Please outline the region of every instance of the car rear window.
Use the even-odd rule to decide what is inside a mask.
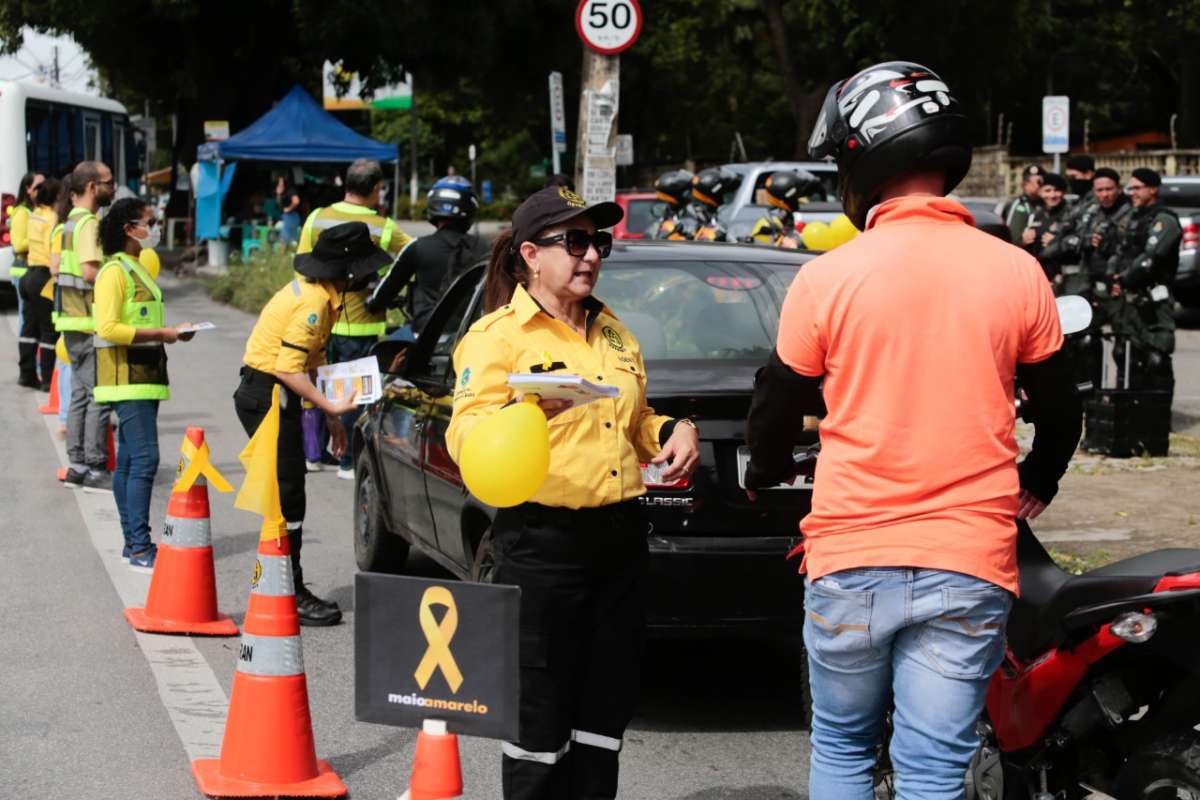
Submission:
[[[626,222],[626,229],[632,233],[644,233],[653,225],[655,218],[653,211],[657,201],[652,199],[630,200],[628,204],[628,210]]]
[[[690,261],[639,265],[635,262],[605,264],[595,292],[637,337],[645,361],[676,360],[765,359],[773,349],[783,300],[798,267],[746,262]]]
[[[1160,200],[1168,207],[1200,208],[1200,182],[1194,183],[1178,183],[1164,182],[1160,190]]]

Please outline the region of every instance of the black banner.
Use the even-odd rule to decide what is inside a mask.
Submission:
[[[517,740],[519,690],[518,667],[520,591],[518,587],[359,573],[355,585],[355,715],[357,720],[418,729],[429,717],[447,721],[450,732],[508,740]]]

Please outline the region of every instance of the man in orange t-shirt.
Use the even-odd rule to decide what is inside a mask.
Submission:
[[[1053,497],[1080,436],[1081,407],[1059,350],[1063,340],[1051,287],[1032,256],[976,229],[967,209],[945,196],[964,177],[971,159],[966,122],[948,88],[930,69],[893,61],[865,70],[831,89],[809,145],[813,158],[837,157],[844,210],[864,234],[802,267],[784,303],[775,354],[759,377],[747,430],[752,457],[745,483],[750,490],[778,484],[794,471],[791,453],[802,414],[826,405],[811,513],[805,519],[806,623],[813,707],[810,799],[863,800],[872,797],[871,771],[889,701],[894,700],[892,755],[900,798],[961,799],[964,775],[978,742],[975,727],[988,682],[1003,656],[1005,623],[1018,586],[1015,519],[1035,517]],[[1017,468],[1013,377],[1018,374],[1037,411],[1034,451]]]

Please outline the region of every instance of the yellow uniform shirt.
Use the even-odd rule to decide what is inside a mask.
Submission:
[[[61,258],[64,228],[60,223],[53,226],[50,235],[50,243],[49,247],[50,259],[56,269]],[[56,278],[52,276],[50,280],[46,282],[41,294],[43,298],[53,301],[56,284]]]
[[[659,453],[659,431],[671,418],[657,415],[646,403],[646,377],[639,345],[632,333],[599,301],[589,298],[586,341],[564,323],[544,312],[523,287],[518,286],[510,303],[473,324],[454,352],[456,379],[452,418],[446,436],[449,453],[456,460],[475,425],[514,398],[516,393],[507,386],[508,373],[544,370],[548,361],[552,371],[579,375],[591,381],[617,386],[621,396],[574,407],[549,420],[550,464],[547,480],[531,500],[544,505],[571,508],[595,507],[623,501],[645,493],[639,466]]]
[[[300,373],[307,372],[325,363],[324,350],[335,316],[341,308],[340,295],[329,282],[297,278],[278,291],[263,309],[247,342],[243,363],[249,367],[265,372]]]
[[[104,264],[104,257],[99,243],[98,220],[94,215],[85,219],[83,223],[77,226],[74,233],[75,251],[78,257],[78,261],[81,266],[89,262],[97,262],[97,269]]]
[[[134,340],[135,328],[122,322],[122,311],[127,287],[125,270],[117,268],[109,268],[101,272],[97,279],[94,290],[93,312],[97,335],[106,340],[121,345],[131,345]]]
[[[49,258],[52,232],[57,220],[56,212],[50,206],[39,205],[31,213],[28,220],[28,256],[27,261],[30,266],[45,267],[49,266]]]
[[[29,245],[28,238],[28,221],[31,213],[30,209],[23,205],[18,205],[11,208],[9,214],[10,240],[14,253],[18,256],[24,255],[28,250]]]

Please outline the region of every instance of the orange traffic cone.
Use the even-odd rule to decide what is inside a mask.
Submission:
[[[39,413],[43,415],[57,415],[60,411],[59,384],[59,368],[56,366],[52,374],[52,379],[47,402],[39,407]]]
[[[177,481],[169,500],[165,522],[145,608],[127,608],[124,613],[130,624],[137,630],[150,632],[233,636],[238,634],[238,627],[229,617],[218,612],[207,481],[202,466],[209,465],[208,475],[215,472],[208,463],[208,451],[202,428],[192,427],[185,434],[184,456],[180,463],[180,474],[189,473],[182,467],[194,460],[202,462],[190,486],[183,486],[184,480]]]
[[[283,520],[265,521],[260,540],[219,759],[200,759],[191,764],[200,792],[214,797],[259,797],[263,796],[342,797],[348,790],[327,762],[316,760],[287,532]]]
[[[448,800],[462,796],[463,784],[457,739],[456,735],[447,733],[446,723],[441,720],[426,719],[423,723],[423,729],[418,735],[412,776],[409,789],[399,800]]]

